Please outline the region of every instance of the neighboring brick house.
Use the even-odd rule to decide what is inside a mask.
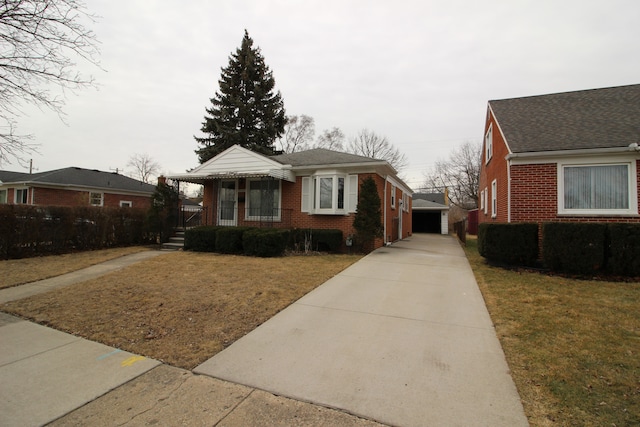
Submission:
[[[23,204],[41,206],[94,206],[148,208],[151,206],[151,198],[155,190],[155,186],[115,173],[84,169],[76,167],[70,167],[50,171],[31,174],[27,173],[0,171],[0,204]]]
[[[624,86],[491,101],[488,104],[479,186],[479,222],[551,222],[555,221],[600,222],[640,222],[638,207],[640,171],[640,85]]]
[[[243,225],[294,228],[340,229],[345,237],[356,233],[352,225],[357,206],[360,183],[367,177],[374,177],[382,204],[384,236],[376,241],[375,247],[409,236],[411,232],[411,190],[398,176],[388,162],[355,155],[322,149],[315,149],[289,154],[266,156],[235,145],[187,173],[167,177],[174,180],[204,185],[203,200],[207,224],[229,226]]]

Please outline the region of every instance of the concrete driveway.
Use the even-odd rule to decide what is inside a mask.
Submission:
[[[527,426],[527,420],[490,318],[463,250],[453,237],[437,235],[415,235],[408,239],[375,251],[299,300],[267,322],[197,368],[194,372],[268,391],[275,394],[334,408],[390,425],[409,426],[441,425],[454,426]]]

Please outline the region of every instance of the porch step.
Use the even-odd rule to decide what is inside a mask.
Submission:
[[[184,246],[184,231],[176,231],[174,235],[170,238],[168,242],[162,244],[161,249],[164,250],[182,250]]]

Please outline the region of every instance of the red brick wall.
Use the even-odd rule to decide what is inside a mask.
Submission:
[[[34,204],[44,206],[89,206],[89,191],[83,191],[66,190],[46,188],[36,188],[35,193]],[[120,207],[120,201],[127,201],[132,203],[132,207],[146,209],[150,207],[151,203],[151,196],[138,196],[115,194],[107,193],[103,193],[103,207]]]
[[[31,204],[33,194],[33,204],[37,206],[89,206],[89,191],[81,191],[39,187],[29,187],[28,203]],[[120,207],[120,201],[127,201],[132,202],[132,207],[148,209],[151,204],[151,196],[137,196],[103,193],[103,205],[107,207]],[[10,205],[14,203],[14,190],[10,188],[7,194],[7,201]]]
[[[486,222],[508,222],[508,183],[507,164],[505,157],[510,153],[492,114],[487,119],[485,127],[485,136],[491,123],[493,127],[493,155],[487,164],[486,159],[486,149],[485,145],[486,141],[483,142],[481,170],[479,184],[479,191],[487,189],[486,201],[487,205],[487,214],[484,213],[484,209],[479,209],[478,219],[479,223]],[[495,178],[497,186],[497,210],[496,217],[492,219],[492,212],[491,208],[492,198],[492,183]]]
[[[512,185],[511,198],[512,207],[511,216],[512,222],[628,222],[640,223],[640,217],[632,216],[584,216],[558,215],[557,188],[557,164],[553,163],[543,164],[515,165],[511,167],[511,180]],[[640,182],[640,161],[636,161],[637,181]],[[640,186],[638,186],[638,196],[640,201]]]
[[[297,228],[340,229],[345,237],[354,234],[353,221],[355,213],[344,215],[312,215],[301,211],[302,185],[302,177],[297,177],[295,182],[281,181],[282,203],[282,209],[290,211],[291,219],[289,226]],[[216,223],[217,195],[217,180],[204,183],[203,204],[208,210],[208,215],[207,225]],[[238,214],[238,225],[256,226],[257,222],[244,220],[244,210],[246,202],[246,192],[239,191]],[[376,174],[358,174],[359,186],[366,177],[372,176],[376,182],[380,198],[384,201],[384,179]],[[403,215],[403,237],[409,236],[411,231],[411,216],[408,212]],[[238,190],[244,190],[246,180],[240,179],[238,183]],[[375,247],[381,247],[384,243],[384,239],[380,238],[375,240]],[[396,205],[396,215],[399,211],[398,205]],[[282,212],[283,217],[290,214]],[[241,201],[243,194],[245,197],[245,201]],[[386,201],[389,205],[389,197]]]

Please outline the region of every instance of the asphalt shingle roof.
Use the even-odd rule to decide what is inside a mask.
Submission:
[[[512,152],[529,152],[584,149],[626,147],[633,143],[640,143],[640,84],[632,85],[509,99],[488,101],[490,106]]]
[[[318,148],[294,153],[270,156],[271,159],[283,164],[288,164],[292,166],[304,166],[332,164],[343,164],[381,162],[383,161],[353,154],[339,152],[331,150],[323,149]]]
[[[75,167],[66,168],[32,174],[7,171],[0,171],[0,180],[5,184],[19,182],[25,182],[66,186],[78,186],[95,188],[109,190],[114,190],[143,192],[151,194],[155,191],[155,186],[115,173],[92,170]]]

